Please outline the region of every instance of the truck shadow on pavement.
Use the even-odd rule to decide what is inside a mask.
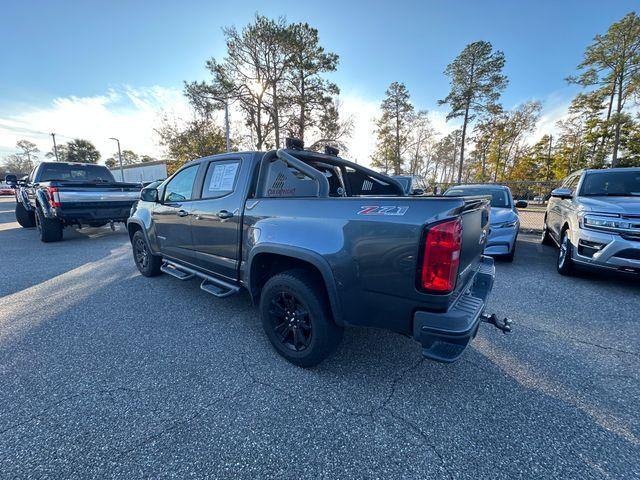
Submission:
[[[181,282],[167,276],[144,278],[135,269],[127,237],[107,229],[96,238],[46,245],[16,234],[1,247],[10,246],[9,266],[24,287],[14,290],[0,314],[0,364],[3,377],[0,393],[0,467],[7,477],[28,476],[37,471],[60,477],[137,476],[143,463],[146,476],[210,476],[306,478],[355,476],[425,478],[510,478],[526,476],[566,478],[633,478],[638,449],[638,355],[632,348],[638,332],[636,287],[623,280],[601,282],[593,305],[580,296],[594,290],[588,278],[562,278],[554,271],[553,250],[522,241],[513,264],[500,264],[490,307],[516,319],[515,333],[509,337],[484,327],[461,361],[447,366],[422,360],[419,345],[405,337],[373,329],[348,329],[338,354],[311,371],[294,367],[276,354],[268,342],[247,294],[220,300],[201,292],[196,281]],[[614,320],[619,331],[608,332]]]

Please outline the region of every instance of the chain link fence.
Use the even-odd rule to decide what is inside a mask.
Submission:
[[[511,181],[491,183],[492,184],[506,186],[510,188],[515,201],[523,200],[528,203],[528,207],[519,209],[519,213],[521,225],[521,231],[538,233],[542,231],[547,203],[552,190],[560,186],[562,180],[553,180],[549,181]],[[436,193],[443,194],[448,188],[459,185],[458,183],[437,183],[433,185],[434,191],[429,193]]]

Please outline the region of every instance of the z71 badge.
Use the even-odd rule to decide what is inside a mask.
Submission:
[[[407,211],[409,207],[407,206],[362,206],[360,211],[356,214],[361,215],[371,215],[400,216],[404,215]]]

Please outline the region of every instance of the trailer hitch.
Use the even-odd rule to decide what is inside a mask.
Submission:
[[[512,329],[511,325],[513,323],[511,319],[507,318],[500,319],[494,314],[489,315],[485,313],[481,313],[481,320],[486,323],[490,324],[494,326],[500,330],[505,334],[511,333]]]

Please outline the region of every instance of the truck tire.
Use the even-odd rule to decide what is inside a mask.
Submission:
[[[260,314],[264,330],[275,350],[288,361],[298,366],[306,368],[315,366],[331,355],[337,348],[342,338],[343,328],[334,323],[323,286],[308,270],[296,269],[283,272],[272,277],[265,284],[260,297]]]
[[[63,236],[63,227],[61,221],[56,219],[49,219],[45,217],[41,209],[38,206],[35,213],[36,225],[37,226],[41,241],[47,243],[61,241]]]
[[[16,202],[15,213],[16,219],[20,226],[24,228],[31,228],[36,226],[36,222],[34,213],[26,209],[22,203]]]
[[[557,271],[561,274],[567,276],[571,276],[574,272],[574,263],[572,259],[572,247],[569,234],[569,230],[567,229],[562,231],[560,246],[558,252]]]
[[[134,234],[132,240],[132,246],[135,265],[143,276],[149,277],[158,276],[161,272],[162,260],[161,256],[153,255],[141,230],[137,230]]]

